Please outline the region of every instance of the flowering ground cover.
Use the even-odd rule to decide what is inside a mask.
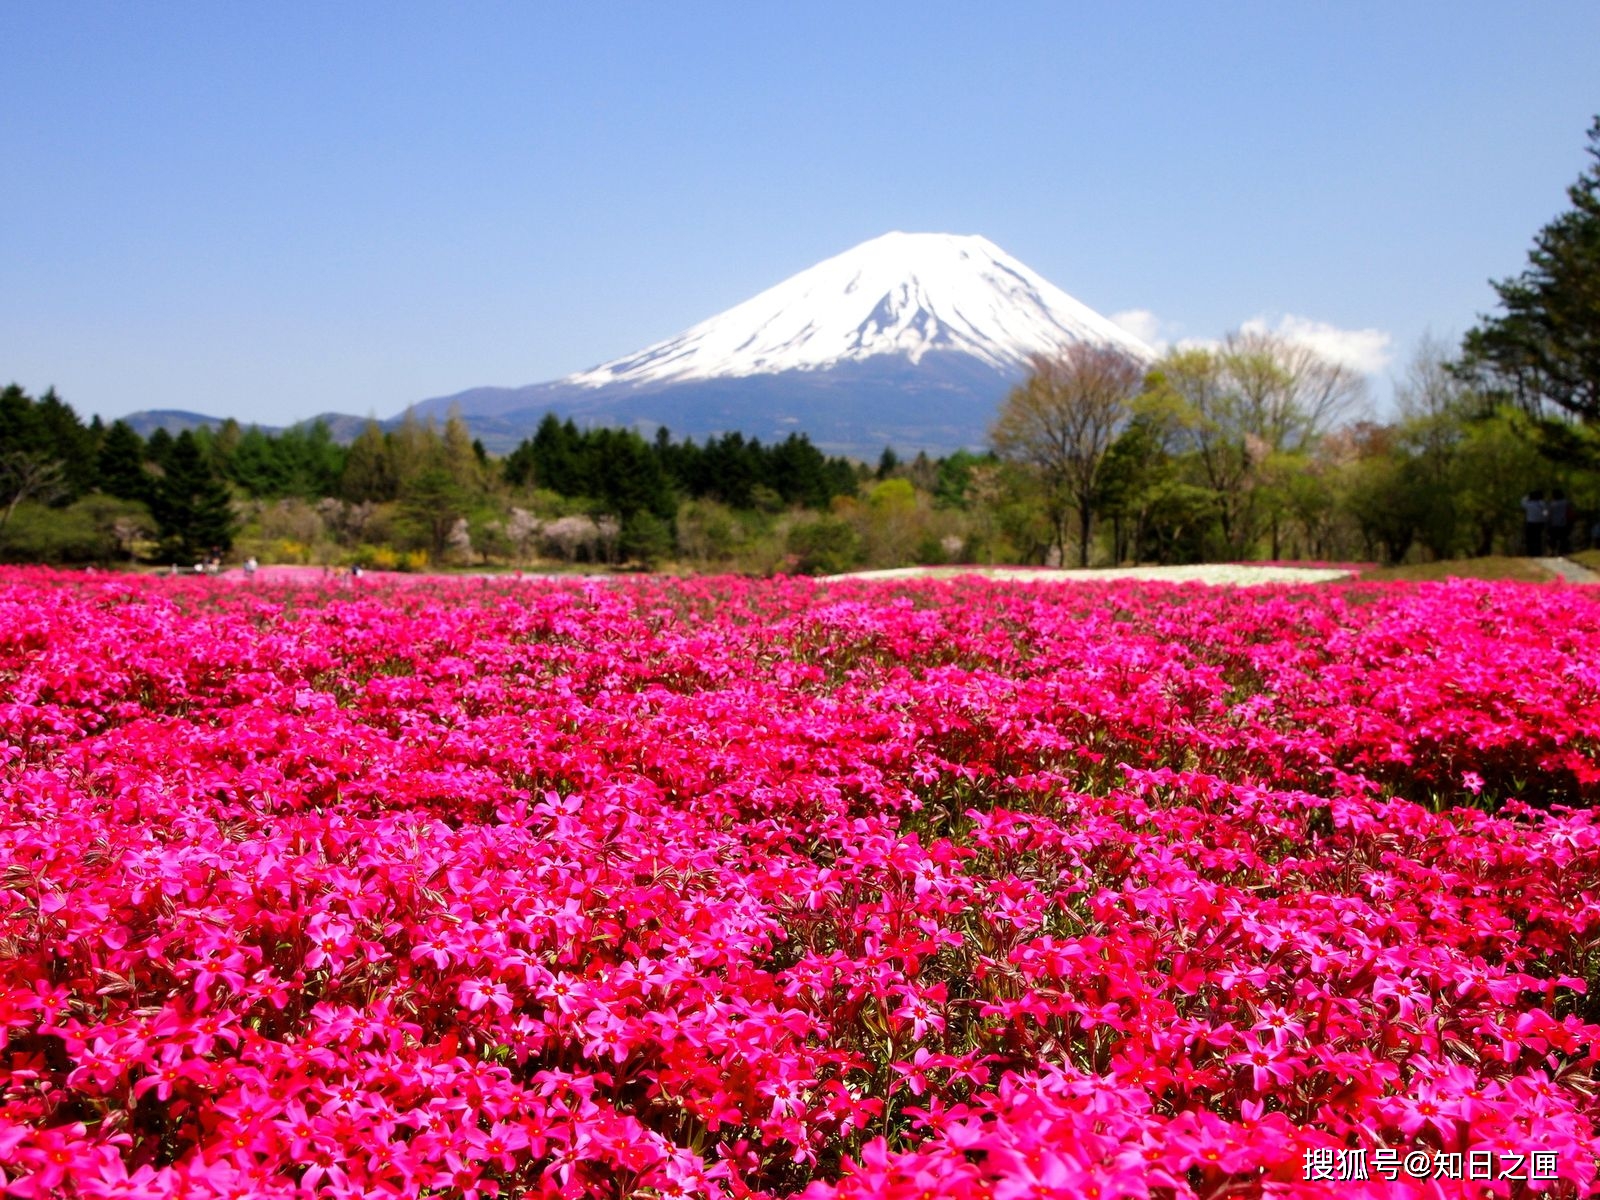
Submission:
[[[1581,588],[1472,583],[1228,589],[1127,582],[1040,589],[972,580],[884,584],[722,580],[327,587],[67,575],[0,573],[0,1187],[7,1196],[490,1196],[1135,1197],[1588,1194],[1596,1189],[1600,830],[1589,807],[1600,793],[1600,604]]]

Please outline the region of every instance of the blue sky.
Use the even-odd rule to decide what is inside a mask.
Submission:
[[[328,410],[389,416],[415,400],[485,384],[518,385],[558,377],[672,334],[828,256],[890,229],[983,234],[1092,307],[1168,339],[1215,337],[1248,321],[1312,331],[1373,369],[1379,396],[1424,331],[1456,337],[1494,303],[1487,281],[1520,271],[1534,232],[1564,206],[1600,96],[1600,4],[1013,4],[997,15],[970,4],[377,5],[57,4],[23,0],[0,7],[6,82],[0,102],[0,380],[56,389],[84,415],[171,406],[278,425]]]

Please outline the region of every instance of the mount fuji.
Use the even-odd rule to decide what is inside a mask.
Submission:
[[[554,382],[515,388],[478,388],[421,402],[409,410],[419,416],[442,416],[454,404],[490,449],[509,449],[550,411],[587,425],[666,426],[678,437],[740,431],[767,439],[802,430],[824,451],[870,458],[885,446],[938,453],[981,445],[1001,399],[1026,374],[1029,357],[1079,342],[1111,346],[1144,363],[1154,358],[1151,348],[1058,288],[981,236],[894,232],[881,236],[815,265],[674,337]]]

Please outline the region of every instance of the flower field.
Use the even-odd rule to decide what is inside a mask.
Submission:
[[[970,580],[880,584],[734,580],[325,587],[13,572],[0,573],[0,1188],[5,1197],[440,1196],[1164,1197],[1593,1194],[1600,1129],[1600,822],[1600,602],[1582,588],[1470,583],[1236,589],[1126,582],[1038,588]]]

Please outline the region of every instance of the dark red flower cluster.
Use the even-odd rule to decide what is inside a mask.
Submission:
[[[0,574],[0,1188],[8,1197],[441,1196],[1145,1197],[1586,1194],[1596,1187],[1600,862],[1600,605],[1581,589],[1469,584],[1244,590],[1124,584],[1029,588],[971,580],[886,586],[724,580],[339,588],[53,575],[20,569]],[[1519,1157],[1535,1170],[1469,1180],[1458,1164]],[[1355,1153],[1402,1173],[1344,1171]]]

